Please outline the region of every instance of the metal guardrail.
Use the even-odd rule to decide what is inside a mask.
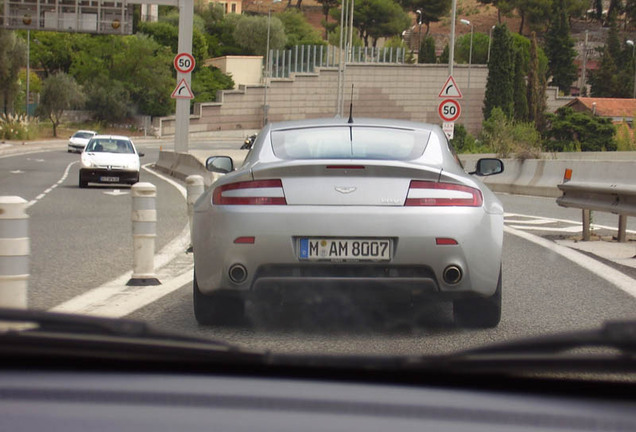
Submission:
[[[583,210],[583,241],[590,241],[590,233],[591,211],[601,211],[619,215],[618,230],[618,242],[627,242],[626,230],[628,216],[636,216],[636,186],[629,184],[603,184],[591,182],[570,181],[571,173],[567,169],[564,179],[564,183],[557,185],[563,195],[555,200],[559,206],[566,207],[579,208]]]

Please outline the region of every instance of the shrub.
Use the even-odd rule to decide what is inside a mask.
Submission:
[[[0,138],[7,140],[18,140],[31,139],[35,137],[38,131],[38,123],[36,118],[28,116],[25,114],[10,115],[12,114],[0,114]]]

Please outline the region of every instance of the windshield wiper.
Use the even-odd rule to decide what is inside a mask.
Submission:
[[[154,360],[188,359],[196,361],[215,359],[219,354],[223,354],[223,359],[229,358],[260,362],[264,354],[259,352],[246,350],[236,345],[224,341],[184,335],[158,330],[141,321],[123,319],[107,318],[32,310],[0,308],[0,354],[37,354],[41,352],[58,355],[116,357],[133,355],[137,358],[150,357],[154,356]]]
[[[628,372],[636,372],[636,321],[608,321],[601,328],[589,330],[576,331],[524,339],[470,349],[447,355],[424,358],[411,362],[413,366],[437,365],[447,369],[476,372],[529,371],[579,371],[613,373]]]

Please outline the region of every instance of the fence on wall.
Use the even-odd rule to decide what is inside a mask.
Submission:
[[[341,50],[334,46],[310,45],[301,45],[285,50],[270,50],[268,70],[272,72],[270,76],[274,78],[287,78],[293,73],[314,73],[317,67],[337,67],[340,62]],[[353,47],[348,52],[342,51],[342,55],[346,55],[346,63],[382,63],[405,64],[406,49],[402,48]]]

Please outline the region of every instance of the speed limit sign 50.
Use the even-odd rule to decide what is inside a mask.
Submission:
[[[438,109],[438,113],[441,119],[446,122],[452,122],[456,120],[460,117],[461,112],[461,108],[459,102],[453,99],[444,99],[439,105]]]
[[[195,61],[193,57],[190,53],[184,53],[180,53],[175,56],[174,61],[174,66],[177,71],[181,73],[189,73],[194,69],[195,65]]]

